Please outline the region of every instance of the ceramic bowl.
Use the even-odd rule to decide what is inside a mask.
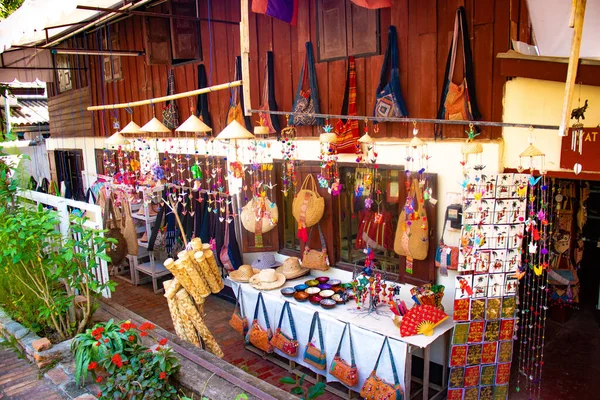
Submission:
[[[321,307],[325,309],[331,309],[335,307],[337,302],[331,299],[324,299],[320,301],[320,303]]]
[[[323,284],[328,282],[329,281],[329,277],[323,276],[319,277],[317,277],[316,280],[320,282],[319,283]]]
[[[299,292],[306,290],[308,287],[308,285],[304,284],[300,284],[295,286],[294,285],[294,289],[298,292]]]
[[[309,301],[313,304],[317,305],[324,299],[319,295],[313,295],[309,297]]]
[[[330,280],[326,282],[332,286],[339,286],[341,284],[341,280],[337,279],[330,279]]]
[[[296,289],[291,287],[289,287],[281,289],[281,292],[283,296],[289,297],[293,296],[296,292]]]
[[[332,286],[330,289],[334,291],[336,293],[345,291],[339,287],[341,286]]]
[[[296,301],[302,302],[306,301],[309,297],[309,295],[308,293],[301,291],[297,291],[293,296]]]
[[[326,283],[321,283],[323,284],[319,284],[318,287],[322,290],[327,290],[331,289],[331,285],[330,285]]]
[[[315,279],[312,279],[307,281],[304,283],[310,287],[318,286],[319,285],[319,281]]]
[[[345,302],[342,295],[336,293],[332,296],[331,297],[332,301],[333,300],[338,304],[344,304]]]
[[[318,294],[321,290],[320,288],[316,287],[310,287],[306,289],[305,288],[305,292],[309,294],[310,295]]]
[[[319,292],[319,295],[324,298],[328,298],[334,295],[334,292],[331,290],[323,290]]]

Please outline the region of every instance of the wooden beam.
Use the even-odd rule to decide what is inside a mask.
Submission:
[[[584,22],[586,3],[587,0],[573,0],[573,7],[575,7],[574,25],[574,29],[571,47],[571,51],[567,76],[561,121],[559,129],[559,136],[565,136],[567,133],[567,128],[570,116],[572,101],[576,79],[579,60],[581,42]]]
[[[509,57],[511,58],[500,57],[500,53],[497,58],[499,62],[501,75],[507,77],[518,77],[545,80],[559,82],[565,82],[567,77],[568,63],[559,60],[553,61],[546,61],[541,59]],[[582,60],[580,60],[577,72],[576,82],[585,85],[600,86],[600,65],[593,65]]]
[[[78,5],[77,9],[100,12],[113,13],[121,14],[138,15],[148,17],[155,17],[184,20],[199,21],[199,18],[192,16],[185,16],[143,11],[136,11],[128,9],[116,9],[97,7],[86,6]]]
[[[250,81],[249,61],[250,47],[249,18],[248,20],[249,11],[248,0],[241,0],[241,10],[240,33],[240,45],[242,69],[243,94],[244,106],[244,113],[247,117],[251,115],[251,108]]]

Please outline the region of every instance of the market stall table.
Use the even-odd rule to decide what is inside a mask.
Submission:
[[[262,292],[266,306],[271,329],[275,332],[284,303],[288,300],[293,315],[298,341],[298,355],[292,358],[276,349],[276,353],[325,377],[328,382],[339,382],[329,372],[329,365],[337,349],[345,323],[350,323],[356,363],[359,373],[359,383],[350,389],[358,392],[372,371],[385,337],[389,337],[397,371],[405,392],[410,394],[412,361],[411,353],[418,348],[423,349],[424,367],[423,382],[429,382],[429,361],[431,344],[452,330],[454,323],[451,316],[435,328],[432,336],[417,335],[401,338],[399,330],[393,323],[391,312],[379,314],[373,313],[369,314],[364,310],[357,310],[354,300],[329,310],[307,302],[298,302],[292,297],[284,297],[279,290],[285,287],[293,287],[305,281],[307,277],[287,281],[281,288]],[[303,360],[304,350],[307,344],[311,322],[314,312],[318,312],[321,320],[328,368],[324,371],[315,368]],[[241,285],[243,313],[251,326],[255,306],[260,291],[249,285],[231,281],[233,291],[237,294]],[[389,357],[385,352],[381,359],[377,375],[390,383],[394,382]],[[442,387],[431,386],[439,390],[438,394],[445,394],[447,355],[447,342],[444,342],[444,370]],[[350,350],[347,336],[342,344],[341,357],[350,362]],[[407,305],[413,303],[407,286],[401,290],[401,297]],[[288,321],[284,316],[281,330],[289,336],[291,333]],[[423,384],[423,399],[429,399],[429,384]],[[313,344],[320,348],[318,334],[313,336]],[[264,329],[265,321],[259,312],[259,322]],[[388,311],[388,306],[380,306],[379,311]]]

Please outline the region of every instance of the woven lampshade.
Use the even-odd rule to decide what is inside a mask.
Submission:
[[[122,134],[137,134],[144,133],[144,132],[134,121],[130,121],[120,132]]]
[[[371,137],[368,133],[363,134],[358,140],[358,142],[363,143],[375,143],[375,139]]]
[[[477,142],[470,142],[468,141],[463,144],[461,149],[461,153],[465,155],[474,154],[479,154],[483,152],[483,147],[481,143]]]
[[[268,135],[270,131],[268,126],[255,126],[254,129],[254,134],[257,135]]]
[[[520,155],[520,157],[528,157],[543,156],[546,155],[534,146],[535,145],[530,144]]]
[[[320,142],[323,143],[335,143],[337,139],[337,135],[335,133],[331,132],[328,132],[320,134]]]
[[[153,117],[150,121],[140,128],[143,132],[154,133],[169,133],[171,132],[169,128],[168,128],[161,122],[155,117]]]
[[[196,116],[192,114],[192,115],[175,130],[178,132],[190,132],[201,133],[210,132],[213,130]]]
[[[126,145],[130,144],[130,141],[125,138],[120,132],[116,132],[104,141],[108,145],[114,145],[119,146]]]
[[[252,139],[256,137],[239,123],[235,120],[232,120],[227,126],[216,138],[218,140],[243,139]]]
[[[421,139],[414,135],[409,144],[409,146],[416,148],[417,147],[422,146],[425,144]]]

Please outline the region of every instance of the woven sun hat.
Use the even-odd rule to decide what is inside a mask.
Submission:
[[[286,278],[282,273],[277,272],[273,269],[265,269],[260,271],[257,275],[252,276],[249,281],[250,285],[255,288],[261,290],[272,290],[280,287],[284,285]]]
[[[261,270],[263,269],[279,267],[281,263],[276,261],[274,255],[270,253],[266,253],[258,259],[256,260],[252,263],[252,267]]]
[[[282,266],[278,267],[276,271],[283,274],[286,278],[288,280],[294,279],[304,275],[308,273],[311,269],[301,267],[298,257],[290,257],[283,262]]]
[[[245,264],[247,265],[242,265],[236,270],[229,273],[229,278],[234,281],[244,283],[248,282],[250,279],[252,277],[260,272],[258,269],[253,268],[249,265]]]

